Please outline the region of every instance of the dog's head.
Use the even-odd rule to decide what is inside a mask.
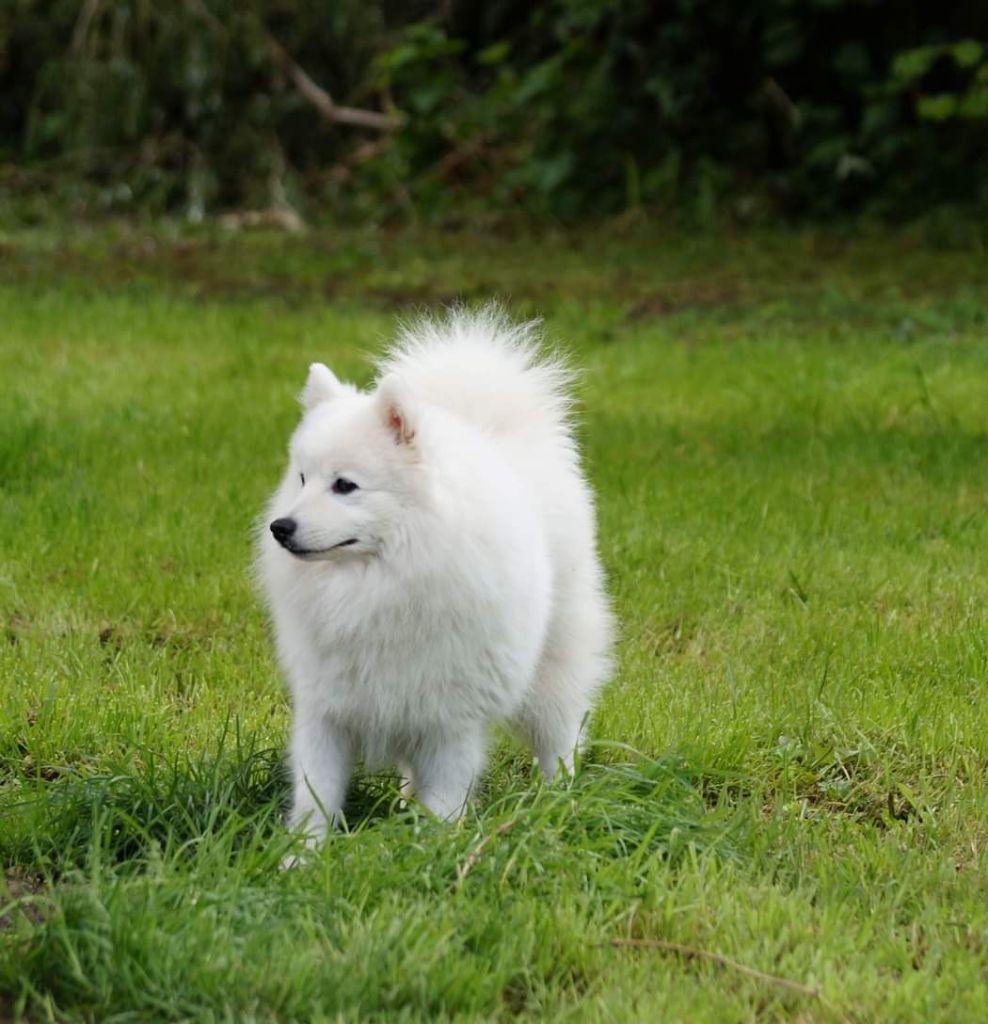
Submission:
[[[339,381],[325,365],[312,364],[301,398],[304,415],[290,443],[288,470],[273,503],[269,528],[274,538],[291,556],[308,561],[348,559],[382,553],[407,527],[408,513],[418,507],[424,484],[419,450],[416,441],[417,408],[398,377],[384,377],[373,392],[365,393]]]

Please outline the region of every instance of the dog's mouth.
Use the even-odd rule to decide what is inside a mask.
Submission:
[[[333,551],[359,543],[359,538],[353,537],[334,545],[321,549],[305,549],[295,546],[290,543],[282,543],[282,545],[289,553],[298,558],[304,560],[311,560],[316,559]]]

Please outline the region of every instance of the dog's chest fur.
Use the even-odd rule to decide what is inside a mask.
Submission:
[[[534,570],[527,594],[519,594],[515,581],[502,581],[514,591],[508,601],[492,572],[451,574],[447,565],[436,579],[428,573],[396,579],[372,564],[363,571],[376,575],[372,580],[354,572],[321,575],[295,590],[292,611],[318,665],[304,703],[314,703],[361,737],[365,747],[384,746],[380,759],[432,733],[509,716],[520,702],[532,678],[542,644],[549,600],[543,572]]]

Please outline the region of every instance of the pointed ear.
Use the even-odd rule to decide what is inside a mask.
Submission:
[[[389,374],[379,382],[375,394],[375,400],[381,420],[392,436],[396,444],[411,444],[416,434],[417,412],[414,400],[408,393],[403,381],[397,375]]]
[[[343,395],[346,391],[346,386],[342,384],[329,368],[323,364],[318,362],[310,365],[307,380],[300,397],[300,402],[307,412],[317,405]]]

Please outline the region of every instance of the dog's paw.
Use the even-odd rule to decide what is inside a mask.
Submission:
[[[280,862],[279,867],[279,871],[287,871],[296,869],[303,866],[307,862],[304,853],[292,853],[283,857]]]
[[[279,871],[286,871],[294,869],[300,866],[302,862],[298,854],[289,854],[282,858],[279,864]]]
[[[285,871],[303,867],[310,863],[317,855],[323,841],[324,837],[315,835],[305,835],[302,845],[296,845],[295,849],[283,857],[280,862],[280,870]]]

